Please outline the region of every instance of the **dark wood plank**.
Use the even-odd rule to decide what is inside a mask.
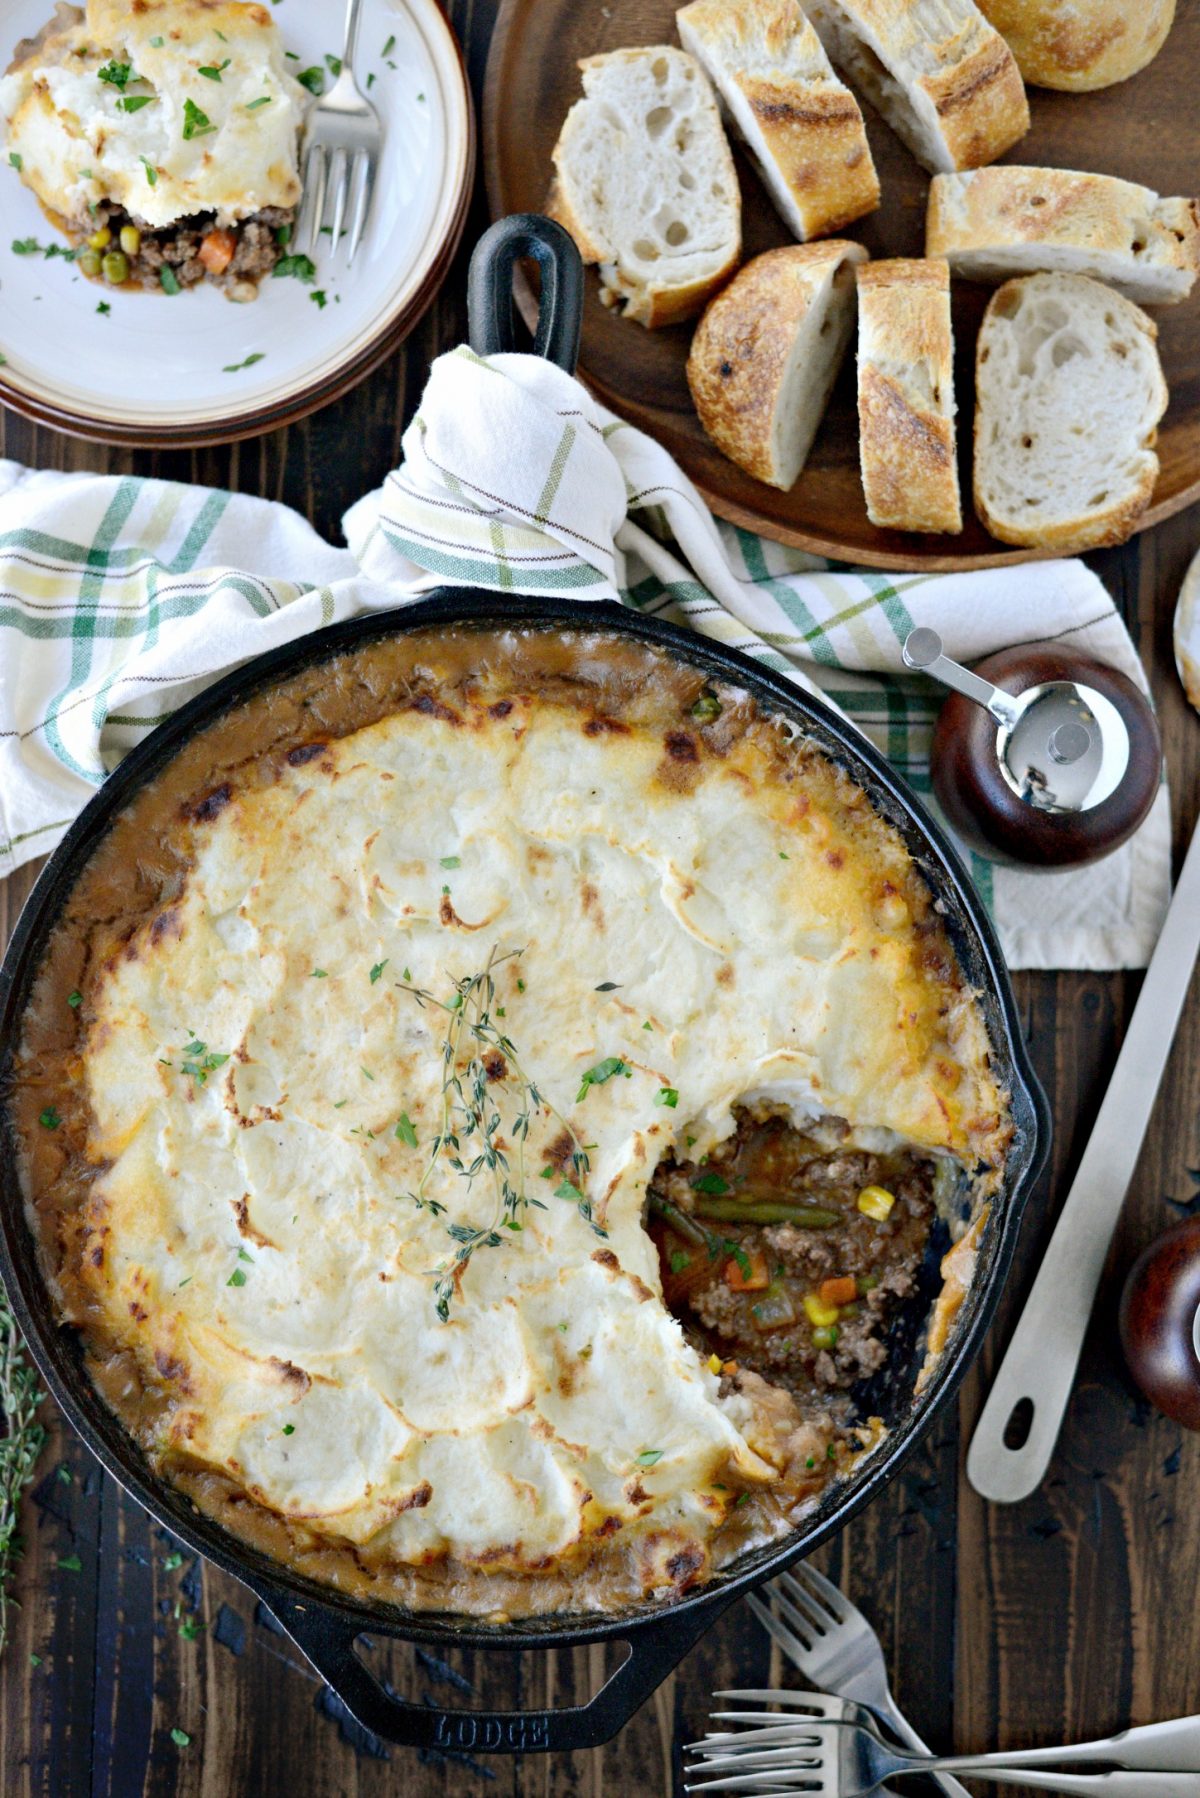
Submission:
[[[1187,1498],[1200,1477],[1200,1437],[1186,1438],[1136,1400],[1120,1365],[1113,1320],[1121,1273],[1134,1254],[1200,1192],[1200,992],[1192,996],[1124,1217],[1051,1480],[1035,1498],[1012,1510],[983,1505],[960,1471],[965,1441],[1081,1150],[1139,984],[1138,976],[1033,974],[1017,980],[1025,1025],[1054,1109],[1057,1137],[1051,1169],[1029,1214],[1017,1269],[982,1365],[967,1382],[960,1402],[875,1505],[819,1556],[877,1623],[901,1702],[935,1745],[980,1748],[1087,1733],[1200,1708],[1200,1512]],[[783,1663],[742,1606],[708,1635],[613,1744],[587,1755],[486,1760],[427,1758],[371,1742],[343,1715],[293,1647],[269,1628],[240,1584],[186,1558],[99,1469],[47,1405],[51,1438],[24,1516],[28,1552],[17,1582],[22,1606],[0,1674],[0,1787],[14,1798],[227,1798],[293,1789],[307,1798],[461,1798],[620,1798],[681,1790],[679,1747],[702,1729],[715,1687],[787,1679]],[[285,499],[336,541],[344,509],[394,464],[431,357],[463,337],[465,248],[440,297],[406,346],[353,395],[289,431],[226,449],[143,456],[77,443],[0,412],[0,452],[37,466],[151,473]],[[1093,561],[1136,632],[1161,708],[1179,850],[1200,808],[1200,728],[1174,681],[1169,647],[1172,602],[1198,532],[1187,514]],[[376,1643],[367,1654],[401,1691],[432,1700],[503,1705],[580,1702],[596,1689],[615,1653],[598,1648],[523,1656],[460,1654],[444,1664],[403,1645]],[[455,0],[451,8],[479,92],[493,0]],[[0,889],[0,940],[5,940],[33,877],[27,868]],[[478,198],[465,245],[486,220]],[[78,1574],[57,1566],[78,1553]]]

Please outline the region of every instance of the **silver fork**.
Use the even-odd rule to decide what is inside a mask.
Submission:
[[[352,193],[353,206],[347,264],[352,264],[364,231],[372,199],[384,133],[380,117],[359,89],[353,72],[362,0],[348,0],[341,70],[333,88],[308,112],[302,206],[296,232],[296,248],[310,251],[316,246],[329,203],[333,205],[331,251],[336,256]]]
[[[869,1622],[832,1582],[803,1562],[762,1588],[775,1600],[787,1623],[780,1620],[753,1594],[747,1596],[747,1605],[809,1683],[861,1704],[889,1728],[898,1740],[922,1755],[931,1752],[901,1712],[891,1692],[882,1647]],[[971,1798],[963,1786],[950,1775],[933,1776],[950,1798]]]

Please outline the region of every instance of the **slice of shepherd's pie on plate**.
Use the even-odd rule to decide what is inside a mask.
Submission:
[[[285,251],[301,190],[297,149],[308,95],[290,70],[287,53],[268,7],[229,0],[87,0],[86,10],[60,3],[55,17],[36,37],[22,41],[0,85],[0,115],[6,124],[6,158],[57,226],[71,238],[79,271],[114,286],[127,284],[173,293],[208,278],[234,299],[253,299],[258,279],[272,272]]]

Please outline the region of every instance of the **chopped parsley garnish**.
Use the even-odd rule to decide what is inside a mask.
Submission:
[[[711,722],[721,715],[722,709],[721,703],[717,696],[706,689],[697,699],[690,709],[692,717],[703,723]]]
[[[389,56],[395,47],[396,40],[394,35],[390,35],[384,45],[381,54],[385,59]]]
[[[112,59],[97,71],[99,80],[117,87],[123,90],[130,80],[139,79],[130,63],[120,63]]]
[[[622,1058],[613,1056],[606,1058],[584,1072],[576,1100],[576,1104],[583,1100],[592,1086],[603,1084],[615,1076],[620,1075],[631,1078],[632,1070]]]
[[[164,265],[160,272],[160,284],[163,290],[169,295],[178,295],[181,291],[181,285],[173,269],[168,265]]]
[[[577,1204],[584,1198],[580,1188],[565,1178],[555,1190],[554,1196]],[[553,1177],[553,1171],[550,1169],[550,1177]]]
[[[311,301],[317,304],[319,309],[325,309],[327,302],[327,296],[324,290],[317,289],[312,292],[309,297]]]
[[[118,109],[130,114],[136,113],[156,100],[158,95],[135,95],[122,97],[117,103]],[[191,135],[185,128],[185,137]]]
[[[246,1284],[247,1276],[245,1272],[241,1267],[236,1267],[233,1271],[226,1283],[227,1286],[237,1288],[243,1287]]]
[[[419,1145],[415,1128],[407,1114],[403,1113],[395,1128],[394,1136],[413,1149]]]
[[[371,1071],[363,1065],[360,1064],[360,1070],[366,1079],[373,1082],[375,1077]]]
[[[105,301],[99,301],[96,308],[97,313],[103,316],[107,316],[111,314],[111,305]]]
[[[310,978],[322,979],[327,978],[327,971],[322,968],[312,968]]]
[[[366,81],[366,86],[368,91],[373,87],[375,79],[375,75],[373,71],[368,73]]]
[[[230,1058],[228,1053],[209,1052],[205,1042],[194,1039],[184,1047],[183,1054],[185,1058],[180,1064],[180,1071],[193,1077],[200,1086],[206,1085],[209,1074],[224,1065]]]
[[[348,1103],[348,1099],[342,1099],[334,1103],[334,1109],[341,1109]]]
[[[619,989],[620,983],[610,981],[606,981],[596,986],[594,990],[599,993],[608,993]]]
[[[264,359],[265,353],[261,352],[252,352],[241,362],[237,364],[224,366],[222,372],[238,372],[256,364]]]
[[[668,1086],[657,1089],[652,1103],[672,1109],[677,1108],[679,1097],[678,1089]]]
[[[9,153],[8,159],[11,166],[19,172],[23,169],[23,159],[20,154],[14,151]]]
[[[706,1173],[699,1176],[690,1183],[694,1191],[715,1196],[721,1196],[727,1194],[730,1190],[729,1183],[720,1176],[713,1173]]]
[[[176,1571],[183,1563],[184,1557],[181,1551],[173,1551],[164,1561],[164,1568],[168,1571]]]
[[[243,1246],[239,1245],[238,1254],[239,1261],[243,1261],[253,1265],[253,1257],[249,1255]]]
[[[35,1668],[42,1666],[42,1658],[35,1653],[31,1652],[29,1656],[29,1664]]]
[[[67,1557],[59,1558],[56,1565],[61,1569],[70,1572],[82,1572],[82,1563],[78,1554],[73,1554]]]
[[[283,224],[276,229],[275,234],[275,240],[281,246],[286,246],[291,240],[293,233],[293,226],[290,224]]]
[[[60,1483],[68,1485],[72,1483],[72,1475],[70,1469],[61,1463],[56,1470],[56,1476]]]
[[[373,965],[370,971],[370,983],[373,984],[377,983],[388,963],[388,957]]]
[[[199,67],[198,72],[201,76],[217,82],[221,82],[223,71],[230,66],[231,59],[227,58],[219,65],[207,65]]]
[[[670,1267],[672,1274],[678,1275],[691,1264],[691,1256],[687,1251],[677,1250],[670,1255]]]
[[[455,855],[448,855],[440,859],[440,864],[443,869],[452,870],[461,867],[461,858]]]
[[[257,110],[268,104],[272,103],[272,96],[261,96],[248,103],[244,109],[252,111]]]
[[[40,253],[47,260],[59,257],[72,262],[77,254],[74,248],[52,244],[44,246],[34,237],[13,240],[11,247],[14,253],[20,255],[32,255]]]
[[[305,254],[294,254],[281,258],[276,264],[273,271],[273,278],[282,278],[293,277],[307,283],[315,280],[316,264]]]
[[[150,162],[148,158],[143,155],[139,158],[143,165],[147,182],[151,187],[157,186],[158,172],[156,166]]]
[[[298,73],[296,79],[315,96],[320,96],[324,90],[324,71],[318,66],[313,66]]]
[[[289,1436],[294,1433],[295,1427],[293,1424],[289,1423],[282,1426],[282,1435]]]
[[[179,1747],[183,1748],[189,1746],[192,1740],[191,1736],[183,1730],[177,1727],[173,1727],[170,1731],[171,1740]]]
[[[181,1290],[191,1282],[193,1276],[189,1275],[179,1283],[177,1290]]]
[[[664,1451],[660,1449],[647,1449],[640,1452],[635,1459],[638,1466],[650,1468],[658,1463],[663,1456]]]
[[[156,36],[149,39],[150,47],[157,48],[163,47],[165,39],[161,36]]]
[[[518,992],[523,993],[526,991],[526,984],[522,978],[518,977],[516,984],[517,986]]]
[[[180,1621],[178,1633],[184,1640],[194,1641],[205,1627],[204,1623],[190,1616],[186,1616]]]
[[[61,1116],[54,1107],[50,1106],[40,1113],[39,1121],[43,1127],[52,1130],[57,1129],[61,1123]]]
[[[214,131],[218,128],[213,125],[208,117],[194,101],[189,98],[185,100],[183,137],[186,141]]]
[[[339,77],[342,71],[342,59],[326,52],[324,60],[330,72],[335,79]]]
[[[652,1031],[654,1027],[649,1020],[643,1022],[642,1027],[643,1031]]]
[[[82,994],[77,988],[68,995],[67,1003],[71,1008],[76,1009],[82,1004]]]
[[[19,255],[30,255],[36,253],[42,248],[36,238],[30,237],[23,239],[13,239],[11,246],[13,253]]]

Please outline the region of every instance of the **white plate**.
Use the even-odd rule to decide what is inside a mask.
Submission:
[[[12,240],[34,237],[44,244],[62,242],[14,171],[0,167],[0,399],[29,416],[104,442],[181,445],[233,440],[302,416],[346,390],[396,347],[434,295],[462,231],[473,169],[474,133],[471,103],[458,45],[434,0],[364,0],[356,73],[384,122],[385,142],[368,229],[350,272],[322,236],[314,285],[267,277],[254,304],[235,304],[208,283],[177,296],[107,290],[83,277],[64,259],[13,254]],[[285,43],[306,68],[340,52],[341,10],[327,0],[279,0],[274,15]],[[53,0],[9,0],[0,16],[0,67],[5,66],[18,39],[36,32],[53,12]],[[312,297],[315,289],[326,294],[324,309]],[[227,373],[256,354],[263,360]]]

